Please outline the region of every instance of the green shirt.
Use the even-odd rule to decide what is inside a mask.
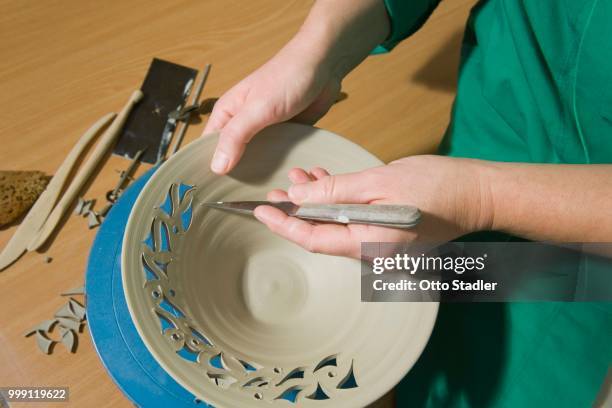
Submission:
[[[510,162],[559,163],[612,163],[612,0],[488,0],[473,7],[464,35],[457,93],[450,124],[440,147],[440,154]],[[398,387],[398,407],[587,407],[593,404],[612,361],[612,303],[537,303],[443,304],[431,339],[421,358]],[[393,32],[375,52],[389,50],[420,27],[438,3],[432,0],[385,0]],[[472,239],[511,240],[516,238],[490,233]],[[587,260],[582,257],[574,268],[585,268]]]

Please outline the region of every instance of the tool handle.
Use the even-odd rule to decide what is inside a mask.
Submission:
[[[72,204],[97,167],[104,156],[113,145],[130,113],[134,105],[142,99],[143,94],[140,90],[136,90],[132,94],[129,100],[122,110],[101,137],[94,150],[83,166],[45,222],[38,234],[31,242],[28,246],[28,250],[32,251],[41,247],[46,241],[58,225],[66,211]]]
[[[414,227],[420,221],[420,211],[416,207],[405,205],[381,205],[359,204],[302,204],[294,215],[299,218],[308,220],[339,223],[344,224],[365,224],[404,229]]]

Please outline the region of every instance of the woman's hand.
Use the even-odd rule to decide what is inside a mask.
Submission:
[[[302,123],[313,124],[325,114],[338,98],[341,87],[341,79],[318,57],[311,55],[309,50],[298,41],[292,41],[274,57],[257,70],[234,86],[218,100],[205,129],[204,134],[220,130],[220,138],[211,165],[212,170],[219,174],[225,174],[235,166],[241,157],[247,144],[255,134],[269,125],[291,119]]]
[[[288,191],[276,190],[269,193],[268,198],[272,201],[291,201],[297,204],[308,203],[402,204],[418,206],[422,214],[421,221],[414,229],[404,230],[364,225],[312,224],[294,217],[289,217],[279,210],[270,206],[260,206],[255,211],[255,216],[273,231],[310,251],[359,258],[362,242],[446,242],[470,232],[492,228],[493,208],[487,172],[482,170],[486,167],[486,162],[429,155],[405,158],[386,165],[356,173],[337,175],[329,175],[324,169],[316,168],[308,172],[301,169],[293,169],[288,176],[293,184]]]
[[[279,53],[257,70],[232,88],[218,100],[203,134],[220,131],[219,141],[210,167],[216,174],[225,174],[235,167],[242,155],[247,144],[255,134],[267,126],[292,119],[304,123],[313,124],[326,113],[336,100],[340,92],[342,79],[367,56],[374,47],[385,39],[389,31],[389,22],[383,0],[318,0],[298,33]]]

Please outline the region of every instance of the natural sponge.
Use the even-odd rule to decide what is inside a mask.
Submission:
[[[50,177],[39,171],[0,171],[0,226],[3,226],[16,220],[33,205],[36,200],[45,189],[50,179]]]

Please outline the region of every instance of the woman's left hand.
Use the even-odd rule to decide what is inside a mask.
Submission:
[[[397,160],[387,165],[349,174],[331,175],[324,169],[318,168],[307,171],[297,168],[290,171],[289,178],[293,184],[288,191],[274,190],[267,195],[270,201],[291,201],[297,204],[308,203],[400,204],[417,206],[421,212],[421,221],[415,228],[407,230],[356,224],[343,225],[335,224],[314,224],[288,215],[271,206],[259,206],[254,215],[274,232],[312,252],[360,258],[361,242],[422,242],[435,243],[446,242],[470,232],[490,229],[493,219],[493,210],[485,163],[477,160],[451,158],[442,156],[422,155]]]

